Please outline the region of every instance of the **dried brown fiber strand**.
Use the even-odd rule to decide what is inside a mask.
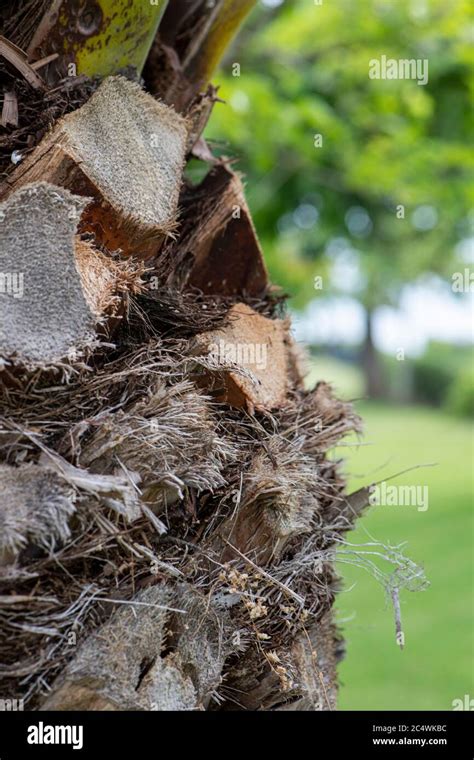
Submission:
[[[32,464],[26,464],[16,468],[6,465],[0,465],[0,491],[2,495],[0,506],[0,564],[10,563],[30,542],[48,550],[59,541],[64,541],[70,537],[69,520],[74,511],[74,490],[52,470]]]
[[[14,89],[18,106],[18,126],[14,128],[10,127],[0,135],[0,181],[2,185],[5,180],[15,169],[15,165],[11,159],[12,153],[16,153],[24,159],[41,140],[48,130],[62,115],[76,109],[86,101],[99,84],[93,80],[87,80],[83,77],[67,78],[61,82],[54,88],[45,92],[32,89],[25,80],[14,79],[0,62],[0,78],[4,83],[4,87]]]
[[[26,50],[48,6],[52,0],[5,0],[0,10],[0,32],[13,43],[23,49]]]

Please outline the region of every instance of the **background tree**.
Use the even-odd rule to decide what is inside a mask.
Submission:
[[[383,392],[381,372],[373,342],[372,320],[375,309],[384,304],[397,304],[403,286],[426,273],[440,275],[450,286],[452,273],[465,266],[455,245],[469,234],[470,194],[468,180],[474,160],[468,146],[472,82],[469,78],[468,2],[456,0],[446,5],[445,0],[355,3],[348,0],[318,5],[302,0],[281,3],[275,10],[261,8],[228,60],[220,79],[220,96],[230,101],[231,108],[216,107],[207,135],[219,142],[225,134],[228,145],[238,146],[239,166],[247,175],[249,201],[268,255],[270,271],[289,291],[296,309],[329,291],[350,293],[359,299],[367,313],[367,329],[362,353],[369,395],[376,396]],[[370,80],[369,61],[382,55],[396,59],[428,59],[430,77],[425,87],[412,80]],[[354,271],[349,283],[340,276],[341,263]],[[314,290],[314,276],[323,275],[324,290]],[[233,76],[232,63],[240,63],[240,77]]]

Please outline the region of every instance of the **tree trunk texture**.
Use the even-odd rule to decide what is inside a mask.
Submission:
[[[339,462],[330,452],[343,436],[359,430],[360,422],[349,405],[338,401],[324,382],[305,390],[300,352],[292,339],[282,294],[270,282],[240,178],[227,160],[217,160],[201,136],[217,96],[208,81],[216,64],[253,1],[170,0],[155,37],[158,16],[139,20],[141,39],[131,50],[128,68],[118,66],[114,50],[100,56],[90,41],[107,27],[107,2],[97,3],[85,18],[79,2],[7,2],[1,12],[0,69],[3,97],[0,149],[0,692],[24,699],[28,710],[325,710],[336,708],[338,663],[344,646],[331,611],[339,580],[334,568],[335,550],[369,500],[367,489],[347,497]],[[209,163],[209,173],[196,187],[184,178],[185,163],[193,155]],[[144,57],[144,32],[151,31],[152,50]],[[79,35],[76,48],[67,43],[74,27]],[[77,63],[76,77],[67,73],[70,63]]]
[[[374,343],[373,334],[373,313],[369,308],[366,313],[366,329],[361,358],[366,382],[366,392],[368,397],[372,399],[385,398],[385,385],[383,371],[379,354]]]

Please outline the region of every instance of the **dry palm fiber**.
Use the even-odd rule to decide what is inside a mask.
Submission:
[[[241,177],[226,164],[219,164],[213,168],[197,187],[185,188],[181,197],[181,222],[178,240],[169,244],[169,255],[173,263],[173,270],[180,273],[181,281],[206,293],[219,293],[223,296],[235,296],[241,293],[256,297],[264,293],[268,285],[268,277],[262,253],[246,201]],[[180,259],[187,255],[180,268]]]
[[[95,199],[88,209],[87,228],[92,230],[100,241],[112,250],[118,248],[143,258],[156,252],[159,240],[175,230],[177,206],[187,142],[187,128],[185,120],[172,109],[156,101],[142,90],[139,85],[120,76],[106,78],[98,89],[82,107],[62,118],[51,132],[8,179],[7,184],[16,187],[41,178]]]
[[[61,116],[75,110],[87,101],[93,91],[97,88],[98,84],[96,80],[87,80],[83,77],[66,78],[46,92],[32,89],[28,83],[23,80],[13,78],[9,73],[5,71],[0,62],[0,76],[5,88],[9,88],[15,92],[18,108],[19,120],[18,127],[9,127],[0,133],[0,183],[4,183],[7,177],[12,174],[15,169],[16,165],[12,159],[12,154],[17,161],[26,158]]]
[[[73,372],[65,384],[45,374],[34,374],[26,382],[1,388],[0,461],[20,478],[22,466],[52,473],[70,495],[75,510],[63,531],[49,529],[47,546],[20,527],[21,543],[1,569],[0,628],[0,678],[31,707],[65,704],[75,707],[123,709],[133,706],[156,710],[172,705],[188,710],[303,705],[325,710],[335,702],[334,666],[339,642],[328,617],[337,586],[333,566],[335,543],[355,518],[342,499],[344,480],[326,452],[360,424],[348,405],[336,402],[324,384],[310,394],[289,378],[284,404],[272,412],[233,408],[207,392],[231,373],[246,377],[247,368],[196,353],[196,336],[234,323],[230,302],[167,289],[154,291],[136,301],[116,339],[116,347]],[[109,671],[113,651],[99,649],[111,628],[120,632],[117,642],[145,638],[150,617],[140,614],[146,589],[156,589],[155,599],[164,599],[167,637],[138,662],[126,659],[123,672]],[[214,676],[206,676],[207,658],[192,656],[178,644],[181,613],[189,616],[185,624],[211,638],[221,655],[212,658]],[[315,677],[309,667],[316,648],[330,653],[319,661]],[[137,614],[137,627],[127,634],[130,603]],[[272,319],[271,301],[251,304]],[[99,686],[94,668],[106,660]],[[137,679],[133,693],[123,686]]]
[[[27,458],[53,467],[42,448],[75,463],[83,474],[66,483],[75,490],[76,515],[71,525],[71,539],[59,543],[47,554],[33,544],[2,572],[4,589],[20,598],[15,604],[3,602],[0,646],[3,678],[34,706],[40,704],[45,688],[71,659],[71,672],[82,671],[67,638],[72,633],[81,643],[117,607],[110,600],[136,599],[137,588],[158,585],[167,588],[171,607],[177,606],[174,584],[185,581],[191,584],[189,595],[199,593],[199,621],[211,602],[220,610],[224,646],[238,659],[243,649],[250,663],[259,658],[262,673],[269,669],[274,683],[275,669],[282,668],[277,683],[288,674],[288,696],[298,700],[298,676],[290,662],[278,664],[275,653],[329,611],[334,592],[331,552],[324,548],[324,515],[344,487],[335,465],[325,459],[325,451],[358,423],[344,404],[332,409],[329,391],[322,386],[313,394],[298,393],[277,416],[250,415],[210,400],[183,380],[197,369],[190,342],[168,339],[167,344],[152,339],[147,349],[128,352],[93,377],[82,378],[75,389],[57,391],[57,411],[48,394],[49,419],[40,424],[46,408],[36,408],[35,435],[6,415],[2,423],[3,459]],[[135,488],[142,507],[127,524],[125,513],[111,506],[118,493],[81,488],[88,481],[84,473],[99,470],[101,477],[115,477]],[[267,557],[242,540],[237,527],[252,504],[260,524],[266,524]],[[230,658],[228,679],[215,681],[197,702],[212,707],[235,704],[225,684],[235,677],[235,661]],[[203,438],[190,417],[190,408],[208,419],[218,462],[203,454]],[[104,434],[111,422],[111,410],[103,407],[105,384],[116,386],[112,396],[123,409],[113,414],[113,424],[126,435],[120,443]],[[68,392],[79,406],[87,400],[95,414],[66,423],[64,405]],[[165,459],[176,481],[157,480],[151,490],[147,479],[154,463],[158,472]],[[308,562],[302,563],[297,550],[313,535],[311,550],[301,549]],[[181,424],[181,452],[170,446]],[[155,399],[149,390],[152,379],[163,390]],[[256,567],[269,567],[262,575],[237,553],[250,557]],[[40,615],[33,599],[46,599]],[[353,521],[349,513],[341,525],[344,531]],[[314,557],[321,564],[319,575],[314,576]],[[127,435],[135,439],[134,446],[127,448]],[[168,613],[168,624],[174,626],[174,613]],[[104,694],[87,699],[106,699],[107,683]],[[187,463],[188,473],[183,478],[182,463]],[[122,708],[131,704],[129,700],[116,703]],[[105,447],[97,458],[101,441]],[[148,502],[141,497],[153,493]]]
[[[42,17],[49,3],[48,0],[9,0],[2,5],[0,12],[0,25],[1,33],[14,43],[26,50]]]
[[[79,230],[97,233],[78,238],[73,224],[66,225],[69,255],[74,247],[76,281],[92,342],[81,362],[64,362],[61,373],[36,371],[21,374],[7,365],[0,387],[0,474],[10,495],[8,505],[0,508],[4,539],[0,583],[0,677],[2,690],[25,700],[28,708],[143,709],[333,709],[337,690],[335,667],[342,648],[330,614],[338,583],[334,567],[335,549],[362,507],[346,497],[340,464],[330,452],[343,436],[360,429],[351,407],[336,400],[323,382],[310,392],[303,389],[281,297],[269,288],[260,250],[238,179],[226,165],[216,167],[207,184],[181,192],[182,222],[176,214],[185,152],[191,146],[183,119],[122,78],[111,78],[82,107],[58,122],[33,156],[20,163],[3,192],[26,181],[34,166],[39,172],[44,148],[53,150],[58,197],[69,198],[66,191],[93,198],[92,212],[81,220]],[[117,245],[133,261],[151,253],[145,293],[116,302],[102,265],[123,263],[118,254],[110,255]],[[241,356],[196,349],[221,335],[233,346],[265,343],[278,390],[276,402],[254,364]],[[114,126],[112,95],[130,105],[125,122],[102,156],[96,156],[103,123]],[[121,321],[110,340],[99,346],[96,315],[120,306]],[[232,406],[226,390],[230,378],[248,399]],[[130,135],[139,129],[138,155],[127,153]],[[170,140],[151,142],[157,120]],[[176,232],[159,254],[161,236]],[[97,298],[96,281],[104,285],[103,297]],[[133,291],[121,267],[124,289]],[[232,218],[232,206],[239,205],[242,213]],[[148,161],[154,161],[157,171],[150,176]],[[217,262],[220,276],[208,278]],[[76,168],[66,176],[62,162]],[[146,102],[144,119],[135,110]],[[259,386],[266,394],[250,397]],[[247,328],[238,331],[242,314]],[[33,244],[32,261],[39,256]]]
[[[6,465],[0,465],[0,490],[2,494],[2,503],[0,509],[0,563],[5,564],[14,558],[30,543],[47,550],[52,548],[58,542],[63,542],[70,537],[69,519],[74,511],[74,491],[50,469],[33,464],[25,464],[16,468]]]

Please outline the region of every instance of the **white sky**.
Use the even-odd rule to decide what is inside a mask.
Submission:
[[[400,347],[404,349],[407,355],[415,356],[422,353],[430,339],[458,344],[474,344],[474,294],[468,293],[456,298],[450,292],[421,285],[411,285],[403,291],[399,309],[384,306],[377,310],[374,321],[374,343],[382,351],[393,355]],[[297,340],[307,343],[326,343],[331,345],[360,343],[363,339],[365,327],[363,307],[350,296],[314,299],[303,312],[294,314],[294,332]]]

